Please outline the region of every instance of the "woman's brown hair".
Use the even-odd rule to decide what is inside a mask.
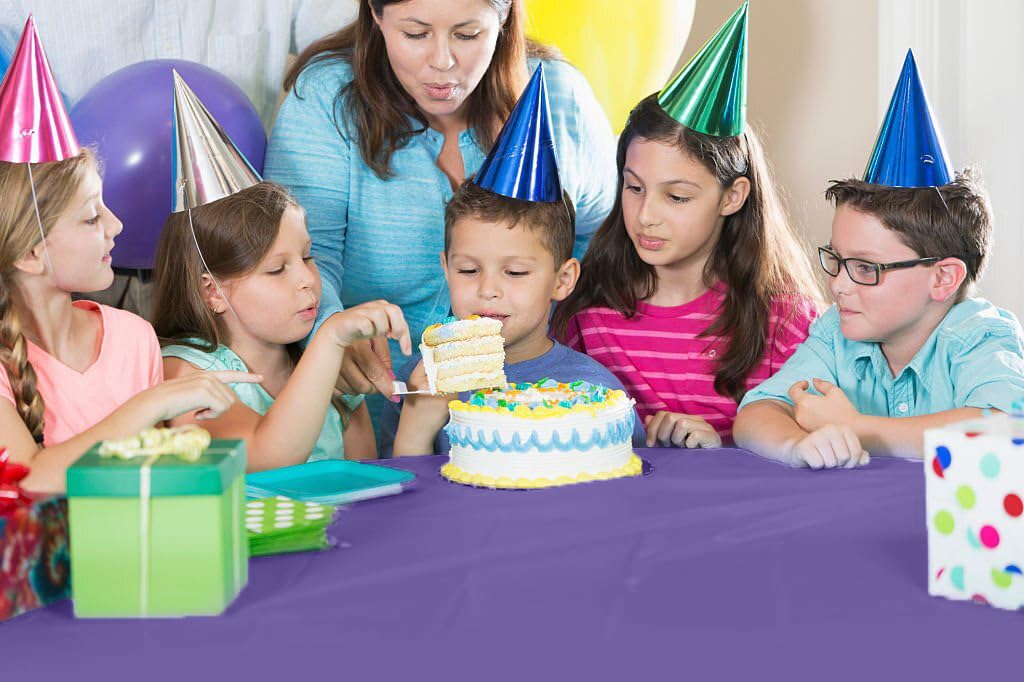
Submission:
[[[32,174],[39,214],[37,222],[27,164],[0,162],[0,363],[6,371],[13,394],[17,411],[37,443],[42,445],[44,425],[44,402],[36,387],[37,377],[27,355],[27,346],[14,298],[16,263],[30,252],[40,241],[39,222],[46,235],[75,196],[87,172],[96,168],[96,158],[89,149],[84,148],[77,156],[58,162],[32,164]]]
[[[283,215],[289,207],[301,208],[284,188],[271,182],[260,183],[213,202],[191,210],[191,227],[188,212],[172,213],[165,222],[155,253],[153,326],[162,345],[181,344],[209,353],[228,341],[216,315],[208,307],[204,298],[203,274],[208,274],[220,282],[245,276],[254,270],[269,251],[278,235]],[[333,402],[346,425],[349,413],[338,395]],[[297,362],[302,350],[297,343],[287,346],[293,362]]]
[[[716,391],[739,402],[746,391],[746,378],[761,360],[770,335],[769,324],[773,300],[786,297],[793,302],[792,313],[800,296],[820,305],[821,297],[805,248],[791,227],[780,200],[760,143],[749,127],[736,137],[716,137],[700,134],[679,124],[661,109],[654,94],[644,99],[631,112],[619,140],[617,153],[618,193],[612,211],[597,231],[582,262],[581,278],[573,293],[556,308],[551,325],[556,337],[565,338],[570,318],[587,308],[597,306],[612,308],[629,318],[636,314],[637,303],[655,294],[657,283],[655,268],[641,260],[626,230],[622,208],[623,174],[627,149],[636,138],[672,145],[707,167],[724,191],[742,176],[750,180],[750,193],[741,210],[725,218],[722,230],[703,272],[704,284],[709,287],[720,281],[726,288],[725,299],[716,319],[701,335],[728,337],[726,352],[719,354],[714,386]]]
[[[303,69],[322,61],[341,60],[352,66],[353,78],[336,96],[335,111],[343,107],[354,130],[346,130],[345,134],[355,134],[363,160],[382,179],[391,176],[390,159],[394,153],[427,127],[426,119],[393,73],[387,54],[384,39],[373,15],[381,16],[385,7],[406,0],[361,0],[357,18],[345,27],[313,43],[301,53],[286,74],[284,85],[286,91],[294,88]],[[526,83],[526,56],[556,58],[558,52],[527,39],[524,33],[525,14],[522,0],[486,0],[498,14],[502,25],[491,62],[481,81],[467,99],[468,124],[485,153],[490,149],[500,128],[511,112]],[[410,124],[409,117],[423,125],[419,129]],[[336,117],[335,124],[340,134],[344,126]],[[300,98],[301,94],[296,88],[295,95]]]

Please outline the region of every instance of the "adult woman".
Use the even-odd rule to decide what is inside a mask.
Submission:
[[[314,44],[301,54],[284,81],[289,92],[272,133],[265,164],[265,176],[288,187],[305,209],[314,252],[323,276],[322,318],[341,308],[381,297],[402,306],[414,338],[448,311],[448,297],[438,259],[443,247],[443,211],[453,189],[478,169],[537,61],[544,60],[561,179],[577,208],[577,256],[581,254],[613,202],[615,189],[614,140],[606,119],[581,73],[524,38],[522,0],[365,0],[354,23]],[[353,392],[390,392],[390,378],[366,345],[347,356],[339,385]]]

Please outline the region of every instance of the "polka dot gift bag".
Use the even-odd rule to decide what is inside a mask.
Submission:
[[[956,600],[969,600],[1013,611],[1024,606],[1024,416],[997,415],[958,423],[927,431],[925,435],[925,467],[928,546],[929,594]]]

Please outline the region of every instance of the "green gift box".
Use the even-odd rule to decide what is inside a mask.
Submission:
[[[142,456],[126,459],[100,455],[96,444],[67,471],[72,592],[77,617],[172,617],[221,614],[245,585],[248,577],[248,547],[244,517],[245,443],[240,440],[214,440],[194,463],[174,455]]]

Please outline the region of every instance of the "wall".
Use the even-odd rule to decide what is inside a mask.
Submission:
[[[974,3],[963,0],[879,0],[879,29],[880,88],[891,89],[908,48],[912,48],[933,109],[939,121],[952,163],[957,169],[971,164],[981,170],[993,207],[995,247],[979,288],[980,294],[1020,317],[1024,316],[1024,280],[1019,276],[1021,256],[1024,251],[1024,205],[1017,198],[1024,181],[1024,129],[1020,124],[1020,113],[1024,108],[1024,45],[1018,36],[1024,23],[1024,4],[1016,0],[988,0]]]
[[[748,120],[760,134],[795,224],[812,247],[827,242],[833,212],[822,196],[828,180],[862,174],[877,131],[877,0],[751,0],[749,12],[749,87]],[[680,66],[688,60],[739,5],[735,0],[698,0],[694,21]]]

